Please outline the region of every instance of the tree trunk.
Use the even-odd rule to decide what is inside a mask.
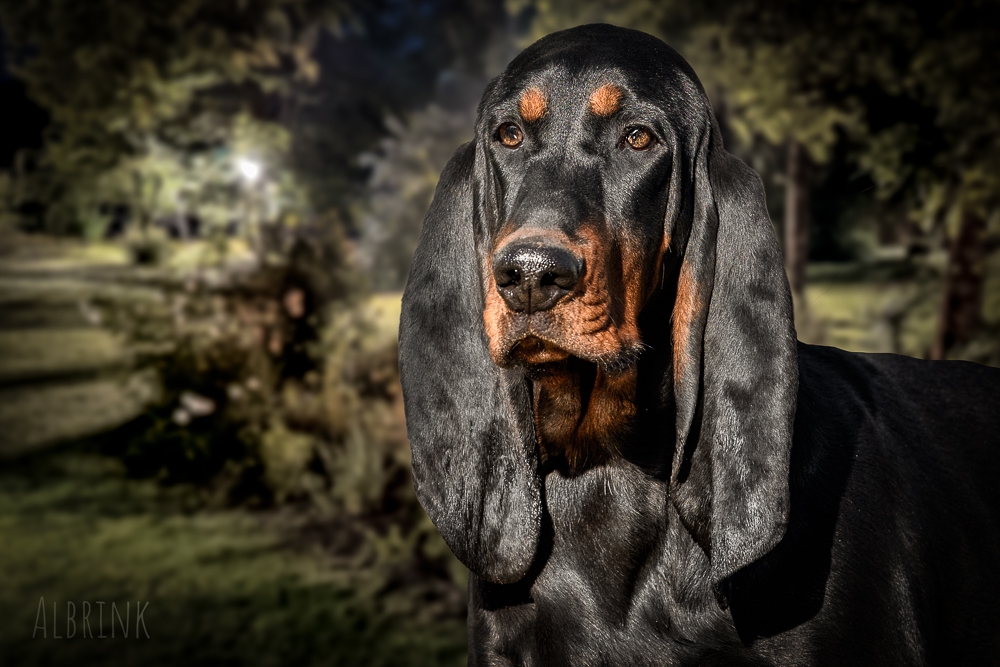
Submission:
[[[806,266],[808,257],[810,220],[809,205],[809,188],[808,181],[809,159],[802,145],[794,140],[790,140],[788,146],[786,172],[785,207],[784,216],[784,243],[786,268],[791,288],[798,302],[801,298],[804,289]]]
[[[929,355],[930,359],[942,359],[953,346],[969,341],[981,325],[981,310],[983,297],[984,269],[987,252],[985,237],[986,226],[984,217],[966,211],[963,216],[957,237],[952,241],[948,256],[943,293],[940,305],[937,330]]]

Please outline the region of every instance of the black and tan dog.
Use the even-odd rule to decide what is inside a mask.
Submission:
[[[708,100],[693,71],[677,53],[650,35],[606,26],[588,26],[551,35],[523,52],[483,94],[474,141],[460,147],[442,176],[409,276],[400,331],[400,360],[417,495],[452,550],[471,571],[469,601],[470,665],[967,665],[1000,664],[1000,371],[967,363],[925,362],[898,356],[857,354],[796,343],[789,291],[758,176],[725,151]]]

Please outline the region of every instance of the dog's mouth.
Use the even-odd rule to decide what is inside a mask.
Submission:
[[[607,373],[616,374],[625,371],[637,362],[644,346],[638,341],[625,345],[618,341],[611,345],[594,345],[587,336],[561,335],[561,331],[544,323],[526,322],[519,330],[507,332],[498,361],[500,366],[511,367],[518,366],[535,367],[575,359],[592,364]]]
[[[491,354],[498,365],[505,367],[522,367],[530,381],[535,427],[543,466],[564,466],[570,474],[601,462],[612,455],[629,428],[636,411],[634,399],[638,362],[643,346],[638,335],[620,336],[604,308],[582,308],[571,299],[553,309],[530,314],[502,309],[493,312],[503,316],[494,319],[488,309],[485,318]]]
[[[531,366],[553,363],[565,360],[571,356],[569,352],[549,341],[533,335],[529,335],[516,343],[509,353],[509,357],[516,362]]]
[[[635,413],[635,384],[637,369],[633,358],[629,364],[622,360],[614,371],[609,371],[608,366],[574,354],[561,346],[537,336],[528,336],[517,342],[509,355],[523,365],[531,387],[533,413],[541,463],[544,469],[557,468],[568,474],[577,474],[588,466],[602,463],[617,451],[621,439],[628,430]]]

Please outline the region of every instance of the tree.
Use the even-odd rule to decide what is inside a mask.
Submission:
[[[857,122],[842,127],[855,147],[855,162],[874,182],[883,202],[902,204],[927,234],[939,236],[949,249],[937,336],[930,355],[941,359],[951,347],[969,341],[979,327],[988,218],[994,217],[1000,205],[1000,78],[994,46],[1000,36],[1000,3],[971,1],[935,4],[916,4],[883,0],[862,5],[848,2],[816,3],[740,3],[751,10],[736,16],[729,34],[738,44],[797,47],[788,78],[796,89],[817,97],[822,105],[841,110],[854,110]]]
[[[3,0],[0,11],[17,76],[26,82],[30,96],[52,117],[44,147],[30,171],[19,176],[32,182],[25,195],[45,204],[48,228],[65,231],[85,226],[108,204],[123,203],[143,215],[178,215],[191,211],[212,219],[212,206],[239,187],[232,157],[240,151],[261,153],[279,165],[289,146],[288,133],[258,109],[288,93],[295,80],[315,80],[318,71],[310,50],[320,27],[338,20],[344,4],[286,0],[168,2],[164,0],[134,0],[78,3],[67,0],[43,0],[29,3]],[[231,196],[222,200],[232,210]]]
[[[360,217],[362,259],[376,289],[397,289],[405,284],[409,265],[418,240],[424,215],[430,204],[440,173],[456,148],[471,139],[475,108],[453,109],[432,105],[426,109],[410,114],[406,122],[394,119],[389,120],[390,135],[382,139],[376,149],[363,155],[360,163],[370,169],[366,205]]]
[[[357,164],[367,170],[365,186],[359,204],[353,211],[357,229],[359,257],[376,289],[400,289],[404,285],[425,213],[429,205],[441,171],[457,147],[472,138],[477,103],[487,82],[514,54],[513,26],[500,1],[481,0],[474,2],[442,2],[437,7],[439,14],[420,18],[409,42],[423,41],[429,50],[413,56],[421,61],[406,85],[412,86],[414,78],[425,77],[420,92],[407,88],[402,98],[418,103],[415,108],[399,103],[384,114],[383,133],[378,142],[360,155]]]

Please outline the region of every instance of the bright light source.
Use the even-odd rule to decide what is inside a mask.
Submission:
[[[245,159],[240,159],[237,163],[237,167],[244,178],[249,182],[254,182],[260,174],[261,169],[259,164],[253,161]]]

